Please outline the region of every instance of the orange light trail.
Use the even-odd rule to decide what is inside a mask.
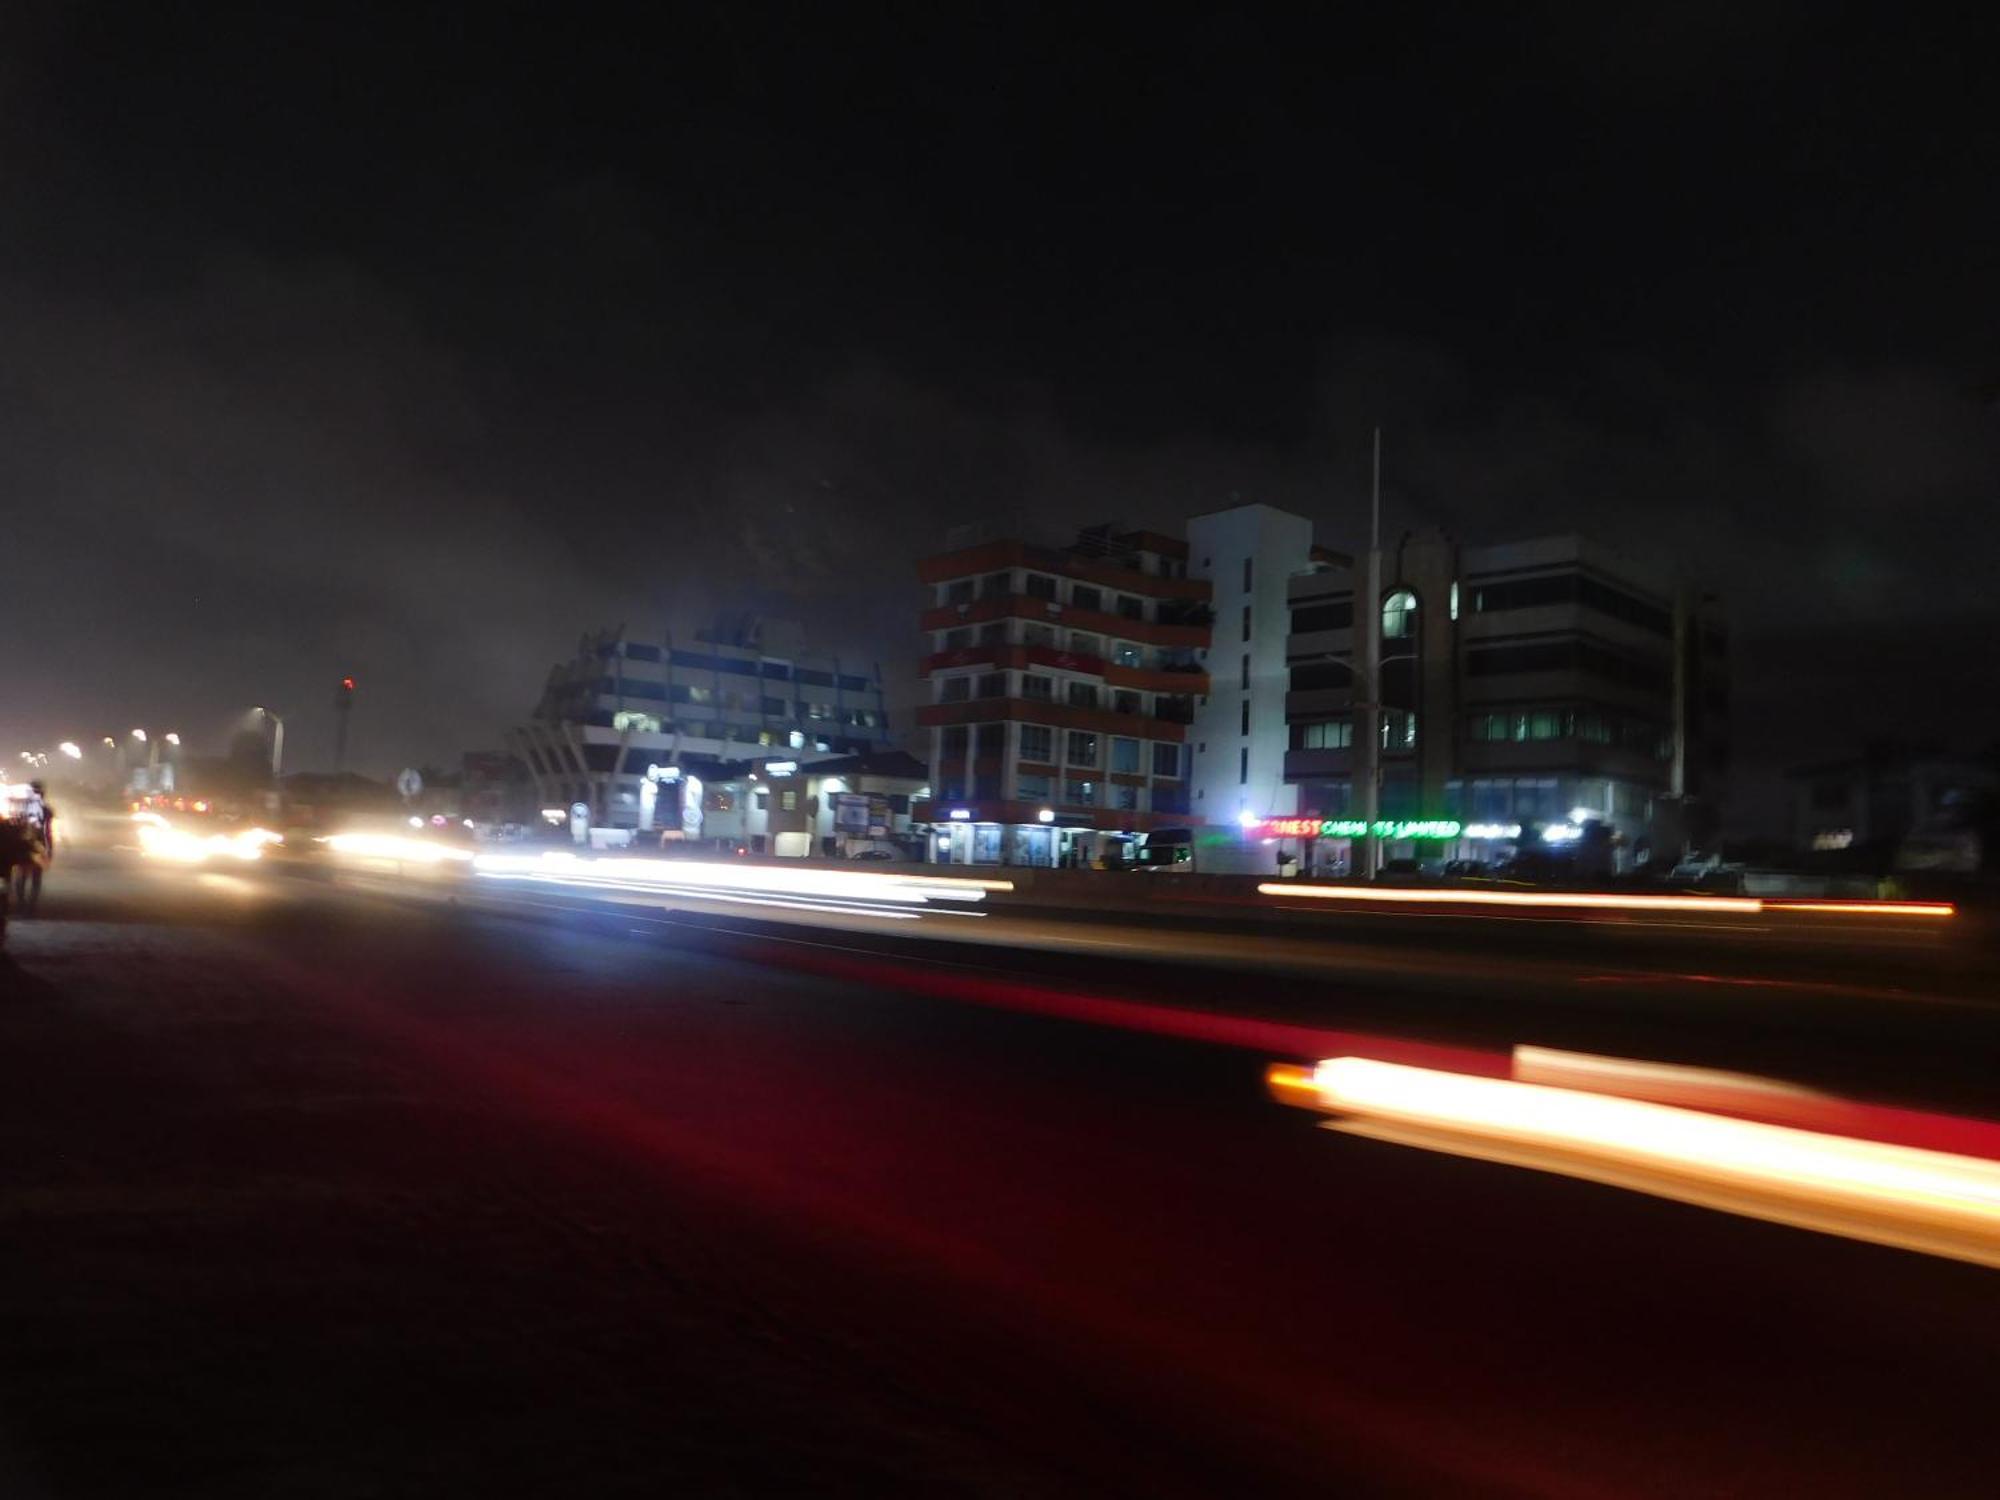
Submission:
[[[1671,911],[1751,915],[1762,914],[1807,913],[1836,915],[1947,918],[1956,915],[1956,907],[1949,902],[1853,901],[1811,901],[1683,894],[1624,894],[1596,892],[1452,890],[1313,885],[1290,882],[1263,882],[1256,887],[1260,895],[1328,900],[1402,904],[1488,906],[1646,912]]]
[[[1574,909],[1759,914],[1766,906],[1760,898],[1687,895],[1624,895],[1588,892],[1524,892],[1469,890],[1420,890],[1416,889],[1301,885],[1289,882],[1265,882],[1257,887],[1259,894],[1339,901]]]
[[[1948,918],[1956,915],[1955,904],[1946,902],[1856,901],[1807,901],[1773,900],[1765,903],[1767,910],[1780,913],[1793,912],[1808,912],[1857,915],[1909,916],[1931,918]]]

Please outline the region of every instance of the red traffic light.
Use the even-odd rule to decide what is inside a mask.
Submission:
[[[341,686],[344,691],[351,692],[355,690],[356,684],[355,679],[351,676],[346,676],[341,679]]]

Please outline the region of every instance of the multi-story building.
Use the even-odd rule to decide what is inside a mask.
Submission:
[[[972,863],[1063,863],[1119,854],[1118,842],[1159,827],[1207,826],[1197,866],[1264,869],[1277,851],[1297,853],[1318,869],[1345,865],[1364,804],[1355,736],[1369,696],[1358,679],[1372,629],[1380,638],[1378,838],[1389,831],[1386,856],[1490,857],[1568,842],[1671,853],[1712,825],[1727,761],[1727,635],[1713,599],[1574,536],[1469,548],[1436,531],[1408,536],[1385,552],[1379,608],[1355,614],[1356,558],[1315,545],[1307,519],[1253,503],[1193,518],[1186,543],[1155,533],[1095,527],[1063,550],[1004,540],[962,546],[919,565],[931,595],[922,622],[930,647],[918,723],[930,731],[937,857]]]
[[[1187,544],[1167,535],[1102,526],[1086,530],[1066,549],[1009,539],[961,544],[918,565],[929,598],[920,622],[930,648],[920,667],[925,689],[916,722],[929,731],[933,803],[917,812],[936,827],[932,858],[957,863],[1067,864],[1104,857],[1137,832],[1190,822],[1188,732],[1210,683],[1202,658],[1211,636],[1211,581],[1189,576]]]
[[[1287,727],[1283,708],[1288,689],[1289,583],[1293,576],[1319,562],[1335,562],[1335,555],[1313,546],[1311,521],[1263,504],[1249,504],[1198,516],[1188,522],[1189,576],[1209,581],[1215,619],[1208,653],[1209,691],[1198,700],[1192,731],[1191,812],[1199,823],[1237,828],[1256,819],[1293,813],[1296,789],[1286,780]]]
[[[766,623],[700,632],[690,641],[632,639],[622,628],[584,637],[574,658],[553,668],[532,720],[513,734],[513,748],[528,764],[544,807],[560,809],[582,801],[596,826],[650,830],[655,799],[647,794],[649,767],[682,767],[696,777],[753,756],[760,750],[788,753],[800,763],[885,749],[890,731],[878,667],[845,657],[804,649],[798,626]]]
[[[1615,832],[1627,850],[1683,844],[1713,817],[1728,759],[1727,635],[1713,596],[1685,588],[1659,569],[1634,566],[1576,535],[1469,548],[1434,530],[1410,536],[1385,553],[1380,607],[1356,612],[1354,564],[1325,558],[1291,578],[1286,777],[1295,800],[1281,809],[1343,826],[1362,810],[1356,732],[1367,697],[1356,682],[1370,630],[1380,629],[1380,820],[1427,835],[1388,852],[1480,856],[1579,838],[1591,822]],[[1322,839],[1307,857],[1321,865],[1344,861],[1347,841]]]

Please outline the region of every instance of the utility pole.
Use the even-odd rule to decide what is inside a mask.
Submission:
[[[1371,538],[1365,566],[1364,590],[1355,610],[1355,626],[1363,632],[1364,657],[1360,684],[1365,695],[1357,706],[1362,710],[1357,728],[1360,739],[1361,798],[1360,817],[1369,828],[1361,838],[1363,879],[1374,880],[1378,869],[1378,847],[1372,828],[1379,817],[1381,733],[1380,729],[1381,615],[1382,562],[1380,528],[1381,432],[1379,426],[1374,429],[1371,492]]]

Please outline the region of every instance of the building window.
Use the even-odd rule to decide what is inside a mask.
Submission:
[[[1022,698],[1034,701],[1053,701],[1053,679],[1046,676],[1024,674],[1022,681]]]
[[[1253,582],[1253,559],[1249,557],[1244,557],[1242,567],[1242,591],[1248,593],[1252,590]]]
[[[1073,608],[1095,612],[1102,612],[1102,594],[1098,588],[1077,583],[1072,588],[1070,601]]]
[[[1239,750],[1239,785],[1247,785],[1249,778],[1249,748],[1245,746]]]
[[[1064,800],[1067,805],[1089,807],[1097,805],[1097,784],[1092,780],[1072,780],[1065,781],[1065,791]]]
[[[942,649],[946,651],[954,651],[966,649],[973,643],[973,632],[968,626],[947,631],[943,636]]]
[[[1139,740],[1115,736],[1111,741],[1111,757],[1109,769],[1114,772],[1137,773],[1140,768]]]
[[[939,702],[957,702],[966,701],[970,695],[970,678],[962,675],[941,679]]]
[[[1352,601],[1295,607],[1291,613],[1291,629],[1294,634],[1350,628],[1352,624]]]
[[[993,621],[982,624],[978,630],[978,641],[981,646],[1002,645],[1006,640],[1007,624],[1003,621]]]
[[[977,726],[974,742],[977,754],[983,758],[996,758],[1004,753],[1006,730],[1005,723],[994,722]]]
[[[781,810],[787,812],[797,811],[798,805],[798,791],[794,788],[789,788],[782,791],[780,795]]]
[[[1318,661],[1310,661],[1294,664],[1290,670],[1290,688],[1295,692],[1344,688],[1349,686],[1355,681],[1355,673],[1346,659],[1336,657]]]
[[[975,582],[971,578],[951,581],[946,588],[946,604],[957,604],[970,602],[974,598]]]
[[[1071,680],[1066,685],[1066,701],[1071,706],[1089,708],[1096,708],[1099,703],[1097,686],[1093,683]]]
[[[1024,773],[1016,777],[1016,796],[1025,801],[1046,802],[1052,794],[1052,781],[1048,775]]]
[[[1294,725],[1292,731],[1292,745],[1294,749],[1307,750],[1351,749],[1353,726],[1350,718]]]
[[[1251,685],[1251,659],[1249,653],[1244,653],[1241,658],[1241,687],[1247,691]]]
[[[1024,622],[1021,627],[1021,640],[1025,645],[1052,648],[1056,645],[1056,633],[1053,627],[1040,622]]]
[[[1130,690],[1118,689],[1113,692],[1113,708],[1116,713],[1138,715],[1144,712],[1143,698],[1140,693]]]
[[[1152,742],[1152,771],[1155,776],[1177,778],[1181,777],[1181,744],[1164,742]]]
[[[1460,607],[1460,585],[1455,579],[1449,586],[1448,611],[1450,620],[1457,621],[1459,617]]]
[[[1069,651],[1074,654],[1096,657],[1101,654],[1102,642],[1098,635],[1084,632],[1072,632],[1069,638]]]
[[[1114,642],[1112,650],[1112,660],[1121,667],[1138,668],[1142,666],[1143,656],[1141,649],[1137,644],[1125,641]]]
[[[989,575],[982,581],[981,596],[987,598],[997,598],[1006,596],[1012,589],[1012,572],[1004,571]]]
[[[1139,787],[1132,785],[1114,785],[1111,790],[1112,804],[1117,810],[1137,811],[1139,803]]]
[[[1380,712],[1380,732],[1381,748],[1389,753],[1414,751],[1417,741],[1417,722],[1415,713],[1402,709],[1384,707]]]
[[[1021,759],[1033,762],[1048,763],[1054,760],[1053,731],[1046,726],[1023,725],[1020,729],[1020,742],[1019,755]]]
[[[1250,699],[1246,696],[1240,704],[1241,716],[1240,734],[1247,737],[1250,731],[1251,707]]]
[[[1117,612],[1123,618],[1142,622],[1145,616],[1143,602],[1140,598],[1128,595],[1119,595],[1117,599]]]
[[[1407,590],[1399,590],[1390,594],[1382,606],[1382,634],[1385,639],[1400,640],[1411,638],[1416,621],[1417,603],[1415,595]]]
[[[983,674],[978,679],[977,696],[984,699],[1005,697],[1007,692],[1007,672]]]
[[[1024,576],[1023,591],[1027,597],[1052,602],[1056,597],[1056,580],[1052,576],[1035,573],[1029,573]]]
[[[1096,767],[1099,761],[1098,737],[1093,733],[1070,731],[1066,738],[1066,763],[1073,766]]]
[[[1246,643],[1252,641],[1252,608],[1246,604],[1241,610],[1241,640]]]
[[[940,756],[947,758],[963,758],[966,753],[969,742],[969,730],[965,725],[947,726],[941,731],[940,746]]]

